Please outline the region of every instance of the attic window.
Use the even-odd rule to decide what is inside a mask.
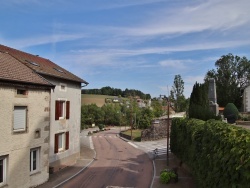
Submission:
[[[17,95],[24,95],[24,96],[28,94],[27,90],[23,89],[17,89]]]
[[[39,64],[35,62],[26,60],[25,61],[32,65],[37,66],[39,66]]]
[[[55,70],[61,73],[64,73],[64,71],[60,69],[54,67]]]

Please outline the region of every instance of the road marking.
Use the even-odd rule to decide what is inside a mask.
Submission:
[[[127,143],[133,146],[133,147],[137,148],[139,147],[134,144],[130,142]]]
[[[94,149],[92,138],[92,136],[89,137],[90,148],[93,149]]]

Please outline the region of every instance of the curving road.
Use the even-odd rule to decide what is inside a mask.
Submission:
[[[142,188],[146,188],[150,187],[151,182],[153,174],[153,167],[152,162],[149,158],[147,154],[124,141],[117,137],[118,130],[109,130],[111,131],[106,131],[95,134],[92,138],[95,149],[97,154],[96,159],[88,168],[76,177],[71,180],[62,186],[68,188],[105,188],[109,186],[130,187]]]

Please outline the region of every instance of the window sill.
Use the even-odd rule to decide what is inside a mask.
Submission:
[[[0,184],[0,188],[3,188],[8,187],[8,184],[6,183],[2,184]]]
[[[30,176],[35,176],[33,175],[41,174],[41,171],[40,170],[36,170],[38,171],[30,172]]]
[[[66,151],[65,149],[58,149],[58,153],[62,153]]]
[[[25,129],[21,130],[13,130],[13,133],[26,133],[28,131]]]

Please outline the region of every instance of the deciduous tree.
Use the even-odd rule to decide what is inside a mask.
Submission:
[[[249,84],[250,74],[250,61],[245,57],[234,56],[233,54],[229,53],[228,55],[224,55],[219,59],[215,62],[216,69],[209,70],[206,75],[205,77],[205,81],[207,81],[209,77],[210,78],[214,78],[216,82],[217,99],[217,103],[221,106],[225,106],[229,103],[233,103],[238,107],[236,108],[240,109],[242,105],[242,90]]]

